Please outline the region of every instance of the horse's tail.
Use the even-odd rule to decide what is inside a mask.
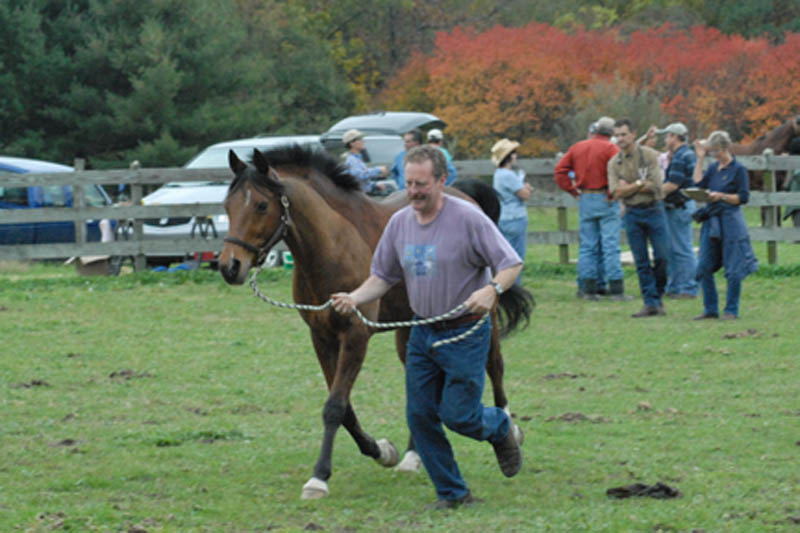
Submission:
[[[531,313],[535,305],[534,297],[529,291],[518,285],[513,285],[500,296],[498,310],[498,316],[501,336],[506,336],[522,324],[525,328],[529,323]],[[475,179],[458,179],[451,185],[455,188],[466,194],[476,201],[486,215],[498,224],[501,207],[498,195],[494,188],[481,180]]]
[[[467,178],[469,179],[458,179],[452,183],[452,187],[461,191],[469,196],[478,204],[485,214],[497,224],[500,216],[501,206],[498,195],[494,188],[483,181],[478,179]]]
[[[529,323],[531,314],[535,306],[535,301],[531,292],[519,285],[515,284],[500,295],[497,315],[501,337],[505,337],[521,325],[526,328]]]

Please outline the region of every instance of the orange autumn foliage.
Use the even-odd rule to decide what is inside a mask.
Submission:
[[[542,24],[532,24],[519,28],[496,27],[480,33],[466,27],[437,35],[435,49],[428,55],[416,54],[381,96],[387,107],[398,109],[414,102],[448,122],[447,135],[457,141],[456,152],[462,157],[485,157],[496,138],[507,137],[521,141],[523,154],[543,155],[557,151],[554,132],[558,121],[576,111],[577,103],[591,98],[593,85],[601,81],[612,82],[616,77],[637,90],[647,90],[659,97],[664,114],[686,123],[699,136],[718,128],[727,129],[735,139],[750,140],[800,112],[800,35],[789,34],[783,44],[773,45],[765,39],[747,39],[699,26],[684,32],[668,25],[635,33],[626,38],[613,31],[596,32],[579,29],[570,33]]]

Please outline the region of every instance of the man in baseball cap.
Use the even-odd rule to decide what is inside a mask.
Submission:
[[[580,243],[578,255],[578,297],[597,301],[599,292],[599,281],[604,278],[609,281],[609,291],[614,300],[624,300],[624,274],[620,260],[619,237],[622,224],[619,203],[610,199],[608,195],[608,179],[607,164],[620,150],[610,139],[614,132],[614,118],[603,116],[593,123],[594,128],[590,137],[571,146],[555,167],[554,176],[557,186],[577,198],[579,203],[579,223]],[[574,173],[574,181],[569,176]]]
[[[453,158],[449,151],[445,148],[443,140],[443,131],[435,128],[428,131],[426,138],[428,143],[440,149],[445,156],[447,163],[447,169],[448,175],[446,185],[449,185],[457,179],[457,171],[452,163]]]
[[[665,134],[665,145],[669,153],[669,163],[666,169],[663,187],[665,210],[670,247],[667,264],[667,282],[664,296],[675,299],[694,299],[698,293],[698,284],[695,278],[697,262],[693,246],[692,223],[692,215],[696,209],[696,203],[682,192],[684,188],[695,187],[692,176],[696,162],[695,154],[688,145],[688,129],[682,122],[674,122],[664,128],[655,130],[659,134]]]

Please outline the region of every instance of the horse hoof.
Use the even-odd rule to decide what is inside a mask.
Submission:
[[[399,458],[399,454],[395,446],[388,439],[381,439],[376,442],[379,448],[380,456],[374,460],[384,467],[392,467],[398,464]]]
[[[420,456],[414,450],[410,450],[405,453],[403,460],[395,467],[394,471],[399,472],[404,472],[417,473],[421,471],[422,464]]]
[[[308,500],[320,499],[329,496],[329,490],[326,482],[317,478],[312,477],[303,487],[301,495],[301,499]]]

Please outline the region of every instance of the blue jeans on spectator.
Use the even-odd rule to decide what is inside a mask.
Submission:
[[[498,225],[500,230],[503,235],[520,257],[525,263],[526,244],[528,220],[525,216],[520,218],[505,220],[500,220]],[[517,285],[521,283],[521,273],[516,280]]]
[[[651,307],[659,307],[666,283],[667,260],[669,251],[669,239],[663,203],[659,202],[652,207],[640,208],[626,205],[626,213],[624,219],[628,242],[634,258],[641,291],[645,305]],[[651,266],[648,249],[648,239],[652,246],[654,259]]]
[[[710,238],[706,232],[701,232],[700,255],[698,263],[698,272],[703,272],[702,276],[699,281],[702,288],[703,296],[704,314],[713,315],[719,315],[718,296],[714,276],[714,272],[719,269],[722,264],[722,245],[720,239]],[[739,303],[741,292],[741,279],[728,277],[726,271],[727,285],[726,303],[724,311],[738,317],[739,311]],[[704,268],[708,265],[713,265],[709,268]]]
[[[599,280],[603,274],[606,280],[623,280],[623,274],[620,258],[619,239],[621,224],[619,202],[609,202],[605,194],[589,193],[582,193],[579,198],[579,233],[580,241],[578,263],[578,280]],[[602,261],[602,271],[597,267]]]
[[[666,208],[666,215],[669,237],[670,250],[667,265],[667,284],[664,292],[671,294],[686,294],[694,296],[698,291],[698,285],[696,280],[697,260],[693,248],[692,225],[692,214],[697,209],[694,200],[690,200],[680,208]]]
[[[452,500],[463,498],[469,491],[462,477],[442,425],[460,434],[482,441],[497,442],[505,438],[511,428],[509,416],[499,407],[483,407],[482,398],[491,332],[491,321],[487,321],[474,333],[460,341],[431,349],[432,344],[438,340],[455,336],[469,329],[473,323],[446,330],[437,331],[427,325],[413,327],[407,347],[406,376],[407,421],[419,455],[436,489],[438,500]]]

